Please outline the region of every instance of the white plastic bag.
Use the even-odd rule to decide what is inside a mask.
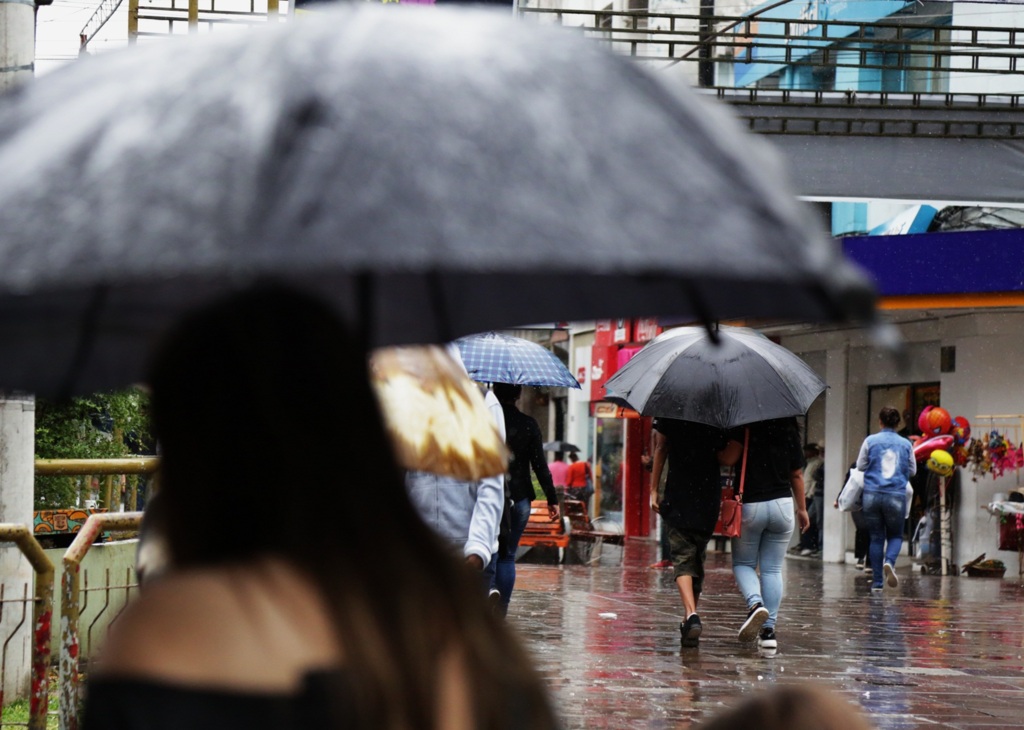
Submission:
[[[856,468],[852,468],[848,479],[837,498],[839,509],[848,512],[859,511],[862,507],[862,502],[864,482],[864,473]]]

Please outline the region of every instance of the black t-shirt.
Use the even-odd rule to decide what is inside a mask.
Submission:
[[[729,438],[725,431],[707,425],[667,418],[655,418],[652,427],[667,438],[668,470],[665,491],[665,501],[674,507],[672,525],[680,529],[688,529],[711,533],[718,519],[721,497],[720,465],[717,456],[718,452],[725,448]]]
[[[761,502],[792,496],[791,473],[803,469],[806,464],[797,427],[792,418],[784,418],[750,424],[750,443],[747,458],[743,502]],[[744,443],[744,427],[731,431],[731,438]]]

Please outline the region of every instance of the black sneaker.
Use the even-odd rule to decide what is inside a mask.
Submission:
[[[757,642],[759,649],[769,650],[773,650],[777,649],[777,641],[774,628],[770,627],[762,627],[758,635]]]
[[[747,642],[752,641],[758,636],[758,632],[769,617],[769,612],[760,602],[750,609],[748,616],[738,632],[738,640],[742,642]]]
[[[684,648],[693,648],[699,646],[699,638],[702,632],[702,624],[699,615],[695,613],[689,616],[685,621],[680,623],[681,645]]]

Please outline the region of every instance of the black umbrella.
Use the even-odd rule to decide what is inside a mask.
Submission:
[[[558,452],[574,452],[578,453],[582,450],[577,446],[571,443],[563,441],[544,442],[543,447],[545,451]]]
[[[606,382],[608,394],[623,400],[643,415],[668,417],[726,428],[775,418],[803,415],[826,386],[825,382],[802,360],[790,351],[755,332],[741,328],[722,327],[718,332],[719,343],[714,343],[704,328],[684,327],[666,332],[641,350]]]
[[[448,341],[460,335],[541,321],[659,315],[782,317],[802,321],[872,317],[873,290],[789,192],[776,157],[716,105],[564,29],[534,27],[501,14],[477,9],[351,5],[243,32],[177,38],[81,61],[38,79],[0,102],[0,342],[0,385],[43,392],[83,392],[136,380],[152,336],[186,306],[268,274],[324,294],[361,325],[369,345]]]

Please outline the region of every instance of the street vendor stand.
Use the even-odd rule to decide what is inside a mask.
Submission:
[[[999,550],[1012,550],[1018,552],[1018,576],[1024,576],[1024,502],[996,501],[983,506],[989,513],[996,516],[999,520]]]

